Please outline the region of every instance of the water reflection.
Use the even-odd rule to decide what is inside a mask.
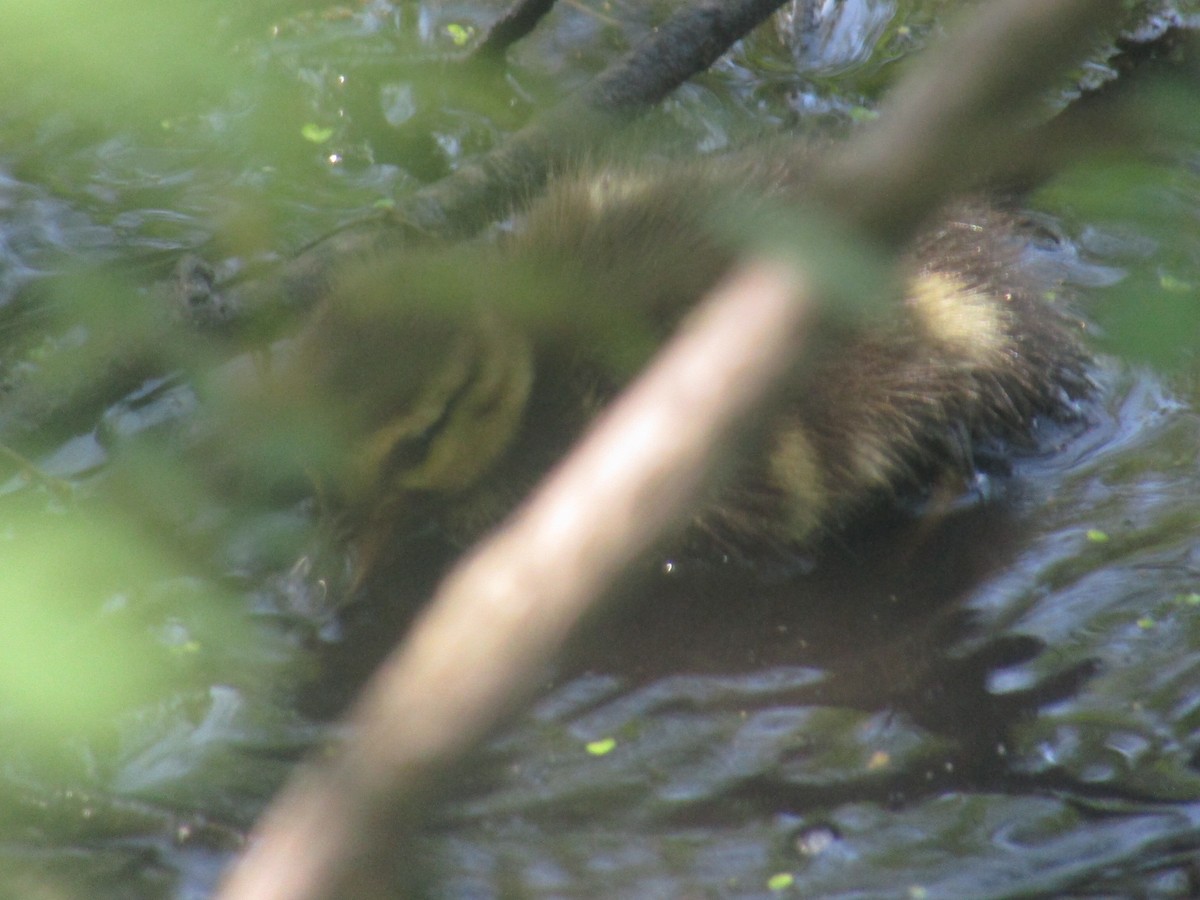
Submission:
[[[785,8],[776,23],[785,43],[790,46],[801,73],[827,75],[862,65],[872,56],[887,26],[896,14],[896,3],[891,0],[824,0],[820,2],[793,0]]]

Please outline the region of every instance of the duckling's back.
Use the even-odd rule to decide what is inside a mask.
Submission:
[[[727,159],[635,168],[609,167],[556,180],[501,243],[411,254],[331,299],[300,340],[306,390],[319,393],[349,382],[376,384],[357,400],[354,474],[345,493],[368,531],[388,530],[418,510],[461,541],[470,540],[512,505],[631,374],[641,339],[662,340],[736,262],[744,239],[735,226],[804,204],[804,159],[781,157],[773,148]],[[1012,216],[966,203],[945,211],[902,258],[904,296],[869,320],[849,320],[817,339],[796,383],[759,444],[710,507],[697,518],[695,533],[747,551],[769,547],[807,548],[878,504],[973,470],[979,447],[1031,448],[1040,419],[1071,419],[1091,386],[1079,326],[1051,297],[1054,286],[1034,282],[1017,264],[1022,240]],[[397,355],[421,364],[395,364]]]
[[[1080,321],[1064,308],[1057,285],[1037,281],[1019,265],[1025,237],[1015,217],[976,202],[949,207],[914,243],[900,261],[904,296],[867,321],[848,322],[817,337],[785,406],[773,419],[765,444],[696,523],[699,531],[744,549],[810,545],[827,531],[841,528],[872,507],[973,472],[979,450],[1020,452],[1036,447],[1039,421],[1079,419],[1081,401],[1092,388]],[[580,287],[575,303],[608,305],[616,316],[636,308],[665,333],[737,261],[738,237],[728,218],[748,222],[804,206],[804,156],[752,155],[665,168],[658,174],[610,169],[592,176],[561,179],[531,212],[510,253],[535,258],[544,269],[565,268]]]

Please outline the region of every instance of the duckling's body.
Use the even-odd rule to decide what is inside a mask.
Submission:
[[[499,243],[425,252],[368,266],[327,300],[298,338],[295,359],[283,379],[290,396],[325,397],[337,409],[354,449],[321,479],[340,496],[357,528],[378,537],[404,521],[436,521],[450,535],[466,542],[498,519],[566,448],[633,369],[617,350],[630,344],[619,323],[638,320],[651,338],[663,338],[736,262],[739,240],[721,230],[730,209],[743,216],[803,201],[802,161],[760,151],[722,160],[626,171],[619,168],[559,180],[530,208],[516,232]],[[905,254],[906,298],[881,316],[838,333],[834,347],[816,355],[767,431],[767,439],[698,519],[696,531],[738,548],[807,548],[877,503],[953,475],[969,475],[980,446],[1029,447],[1039,418],[1070,418],[1091,384],[1077,328],[1016,265],[1020,242],[1011,218],[991,210],[962,206],[952,209]],[[613,326],[626,340],[604,338]]]

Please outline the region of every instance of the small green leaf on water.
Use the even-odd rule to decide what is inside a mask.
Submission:
[[[587,753],[593,756],[604,756],[611,752],[616,746],[616,739],[609,737],[586,743],[586,749]]]
[[[470,26],[466,26],[456,23],[450,23],[445,29],[455,46],[462,47],[470,40],[473,30]]]
[[[795,880],[793,875],[786,872],[782,872],[771,876],[767,881],[767,885],[770,890],[778,892],[786,890],[793,886]]]
[[[1183,605],[1197,606],[1200,605],[1200,593],[1192,592],[1193,593],[1180,594],[1174,597],[1176,604]]]
[[[1164,273],[1160,275],[1160,285],[1165,291],[1176,293],[1185,293],[1190,292],[1193,288],[1193,284],[1169,274]]]
[[[1151,616],[1142,616],[1137,619],[1137,625],[1139,629],[1146,630],[1152,629],[1156,625],[1156,621]]]
[[[919,885],[914,885],[909,887],[908,892],[908,897],[912,900],[926,900],[929,895],[928,889]]]
[[[1089,529],[1086,533],[1086,537],[1089,542],[1096,543],[1105,543],[1110,539],[1109,535],[1104,531],[1097,529]]]
[[[320,144],[329,140],[334,135],[334,128],[322,127],[313,123],[306,123],[301,130],[302,135],[306,141],[316,144]]]

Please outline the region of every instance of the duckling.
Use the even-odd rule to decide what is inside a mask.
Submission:
[[[325,493],[333,496],[370,562],[395,532],[431,522],[454,540],[468,543],[497,521],[564,451],[633,372],[649,344],[666,337],[737,260],[738,239],[720,223],[729,209],[751,214],[805,202],[804,156],[770,149],[680,164],[609,168],[557,178],[506,238],[490,243],[414,252],[361,265],[314,312],[272,374],[268,408],[319,411],[347,441],[313,468]],[[1035,446],[1038,421],[1074,419],[1092,386],[1080,325],[1019,267],[1020,237],[1014,218],[985,206],[965,203],[946,209],[902,256],[906,295],[885,314],[848,329],[833,352],[818,353],[771,422],[763,440],[695,522],[692,536],[751,556],[758,549],[807,551],[875,508],[950,477],[968,477],[976,467],[976,451],[1000,443],[1017,451]]]

